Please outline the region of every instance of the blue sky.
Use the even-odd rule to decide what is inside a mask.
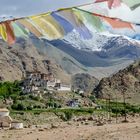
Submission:
[[[61,7],[61,8],[64,7],[68,7],[76,5],[82,4],[93,1],[95,0],[0,0],[0,17],[7,16],[16,16],[14,17],[22,16],[31,15],[49,11],[55,10]]]

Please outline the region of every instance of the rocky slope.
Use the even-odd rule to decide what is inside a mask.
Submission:
[[[0,74],[1,80],[9,81],[20,80],[23,78],[26,71],[40,71],[43,73],[47,73],[51,72],[52,73],[58,78],[62,79],[62,81],[66,82],[70,82],[70,76],[63,71],[61,67],[53,61],[52,60],[50,64],[48,64],[49,59],[46,54],[44,54],[38,51],[37,49],[31,41],[32,40],[26,39],[21,39],[21,38],[17,40],[16,44],[12,45],[14,46],[9,46],[1,40],[0,41]]]
[[[93,89],[94,87],[95,89],[95,87],[98,83],[99,82],[98,79],[97,79],[94,77],[88,74],[82,73],[81,73],[74,75],[72,78],[72,87],[73,89],[77,89],[82,90],[87,93],[91,93]]]
[[[108,98],[109,95],[111,95],[111,98],[122,97],[123,94],[125,94],[128,101],[130,100],[134,102],[135,103],[139,103],[140,99],[140,61],[136,61],[136,62],[124,69],[119,71],[119,72],[110,77],[106,78],[104,78],[99,82],[98,86],[94,89],[94,95],[95,93],[96,97],[103,98]]]

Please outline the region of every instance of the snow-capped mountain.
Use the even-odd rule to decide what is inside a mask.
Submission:
[[[74,47],[81,50],[88,51],[94,51],[92,52],[96,51],[100,52],[101,51],[106,51],[106,46],[110,46],[110,48],[114,46],[110,45],[107,45],[111,43],[111,42],[113,43],[117,42],[119,46],[124,46],[125,44],[125,46],[129,45],[129,46],[133,44],[139,45],[140,43],[140,41],[137,41],[133,39],[131,39],[125,36],[120,35],[116,35],[108,33],[101,33],[103,34],[97,33],[92,33],[93,37],[90,39],[84,40],[86,39],[83,39],[74,29],[74,31],[65,36],[63,39],[64,42],[70,44]],[[114,40],[118,39],[117,40],[117,41]]]
[[[46,55],[49,59],[53,60],[56,63],[68,74],[75,74],[79,72],[89,73],[96,77],[97,78],[101,78],[105,76],[108,76],[127,66],[135,60],[139,59],[140,57],[140,46],[139,42],[136,41],[123,36],[113,35],[105,33],[103,34],[92,33],[92,38],[87,40],[83,39],[75,30],[67,35],[62,39],[55,40],[51,41],[44,39],[42,40],[38,39],[32,35],[31,35],[29,40],[32,39],[32,44],[36,47],[40,54]],[[17,42],[18,44],[18,39]],[[21,40],[20,43],[21,45]]]
[[[74,31],[65,36],[63,39],[64,42],[67,43],[71,44],[72,46],[78,49],[88,51],[100,51],[102,50],[102,46],[108,42],[109,38],[106,36],[105,36],[98,34],[93,34],[93,37],[90,39],[84,40],[86,39],[83,39],[74,29]]]
[[[92,39],[88,40],[83,39],[74,31],[69,34],[62,39],[50,41],[46,41],[48,42],[55,47],[68,54],[78,61],[80,63],[88,67],[105,67],[117,65],[123,63],[124,63],[127,61],[132,61],[140,58],[140,46],[139,42],[136,41],[123,36],[105,35],[98,34],[94,33]]]

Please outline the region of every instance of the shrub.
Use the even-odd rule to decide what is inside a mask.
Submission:
[[[40,97],[31,95],[29,95],[29,98],[36,101],[40,101]]]
[[[17,108],[17,104],[13,104],[11,107],[11,108],[16,110]]]
[[[17,110],[26,110],[26,109],[23,104],[19,103],[17,106]]]
[[[14,81],[16,82],[1,82],[0,85],[0,95],[6,98],[10,97],[12,95],[17,95],[18,96],[21,92],[21,88],[18,81]]]
[[[117,114],[115,113],[119,114],[122,113],[122,109],[118,108],[113,108],[111,109],[112,113]]]
[[[41,109],[41,106],[39,105],[36,106],[38,107],[36,108]]]
[[[10,107],[13,109],[18,110],[26,110],[26,106],[25,108],[24,105],[21,103],[17,103],[19,104],[14,104]]]
[[[2,96],[0,96],[0,99],[4,99],[4,97]]]
[[[96,100],[95,96],[92,95],[88,98],[93,102],[97,101]]]
[[[61,116],[61,119],[65,121],[67,121],[71,120],[73,115],[72,112],[68,111],[66,111],[63,113],[65,114]]]
[[[34,108],[31,106],[27,106],[27,110],[32,110]]]
[[[127,109],[122,109],[121,111],[121,115],[123,115],[123,116],[129,112]]]
[[[12,94],[10,97],[14,100],[17,100],[17,95],[16,94]]]

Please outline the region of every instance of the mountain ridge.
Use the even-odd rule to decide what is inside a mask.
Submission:
[[[8,81],[20,80],[25,77],[24,76],[27,70],[28,71],[39,71],[43,73],[47,73],[52,72],[57,78],[61,78],[62,81],[69,82],[70,80],[70,76],[62,70],[62,68],[57,64],[53,61],[52,60],[50,65],[49,66],[46,62],[50,59],[45,55],[43,53],[41,54],[29,39],[25,39],[19,38],[16,43],[12,46],[10,48],[7,44],[0,40],[0,54],[1,52],[0,59],[0,72],[1,80]]]
[[[83,49],[78,48],[74,45],[76,40],[77,40],[78,44],[82,44],[84,48],[87,41],[83,44],[83,40],[78,40],[77,39],[73,42],[72,43],[73,37],[72,35],[70,39],[71,42],[66,41],[66,37],[61,40],[57,40],[49,41],[45,39],[41,40],[32,35],[28,39],[18,38],[16,44],[10,47],[2,41],[0,41],[1,51],[5,53],[1,55],[1,77],[7,77],[3,79],[12,80],[21,79],[25,70],[23,69],[27,68],[28,72],[34,70],[33,66],[37,65],[37,69],[47,72],[45,67],[46,67],[43,60],[51,60],[53,69],[55,74],[59,77],[58,75],[64,75],[68,77],[66,81],[70,81],[70,77],[78,73],[87,73],[95,77],[100,80],[104,77],[107,77],[113,74],[126,67],[132,63],[136,60],[140,58],[140,44],[134,41],[130,41],[126,38],[120,36],[116,36],[110,37],[103,35],[95,35],[95,40],[93,39],[94,44],[93,45],[89,43],[89,48],[96,46],[96,48],[92,50]],[[9,74],[12,78],[7,79]],[[26,66],[25,68],[24,63],[27,63]],[[98,40],[102,40],[99,43]],[[7,69],[8,66],[11,69]],[[11,76],[15,74],[17,76]],[[97,52],[97,48],[99,48],[98,50]],[[6,62],[4,65],[4,61]],[[63,80],[63,76],[61,76]],[[17,74],[14,73],[17,72]]]

